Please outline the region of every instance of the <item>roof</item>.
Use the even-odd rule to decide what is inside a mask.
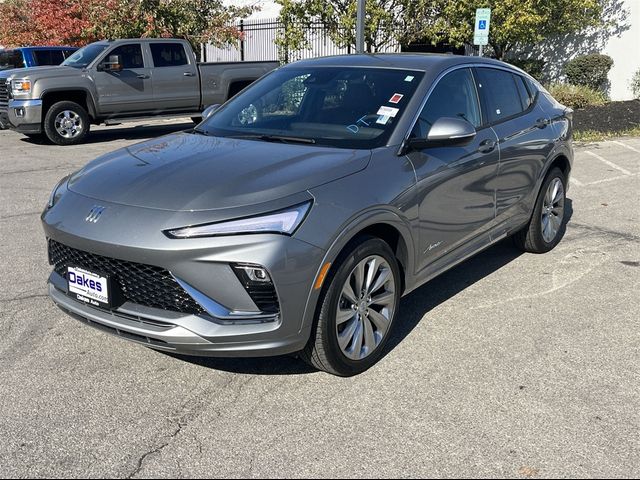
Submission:
[[[399,53],[385,53],[381,54],[357,54],[332,56],[301,60],[292,64],[298,66],[344,66],[390,68],[396,68],[423,71],[446,68],[460,64],[473,63],[485,63],[489,65],[506,65],[502,62],[482,57],[443,54]]]

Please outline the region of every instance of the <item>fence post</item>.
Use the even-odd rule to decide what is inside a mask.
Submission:
[[[240,21],[240,30],[241,34],[240,45],[240,49],[241,61],[244,61],[245,57],[244,33],[244,21],[242,18]]]

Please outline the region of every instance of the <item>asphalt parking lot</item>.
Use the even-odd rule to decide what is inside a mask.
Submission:
[[[565,239],[549,255],[522,255],[507,240],[434,280],[403,299],[397,329],[384,359],[359,377],[344,379],[313,371],[296,358],[246,359],[185,359],[162,354],[94,330],[61,313],[45,295],[45,282],[50,270],[39,215],[56,180],[104,152],[191,125],[187,123],[154,122],[150,125],[98,128],[88,144],[69,148],[39,145],[11,131],[0,131],[0,476],[5,477],[399,477],[638,477],[640,466],[640,138],[629,138],[577,147],[569,196],[570,218]]]

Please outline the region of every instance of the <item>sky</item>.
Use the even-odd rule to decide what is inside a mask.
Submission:
[[[223,0],[223,3],[227,5],[241,6],[250,5],[257,5],[262,8],[257,12],[248,18],[273,18],[277,17],[280,9],[280,6],[276,4],[274,0]]]

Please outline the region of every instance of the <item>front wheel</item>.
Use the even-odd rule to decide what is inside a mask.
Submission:
[[[532,216],[528,225],[513,237],[515,244],[524,251],[534,253],[546,253],[555,247],[564,235],[565,219],[566,187],[566,178],[560,169],[554,167],[548,174],[543,183],[536,202]]]
[[[62,101],[54,104],[50,107],[45,116],[44,123],[44,130],[47,137],[50,141],[58,145],[72,145],[81,143],[89,132],[90,126],[90,119],[88,114],[84,108],[75,102],[66,101]]]
[[[335,273],[327,279],[328,283],[320,299],[321,304],[310,340],[302,354],[303,358],[314,367],[339,376],[352,376],[365,371],[377,362],[382,355],[398,310],[401,291],[400,272],[396,258],[387,243],[375,237],[365,237],[337,260]]]

